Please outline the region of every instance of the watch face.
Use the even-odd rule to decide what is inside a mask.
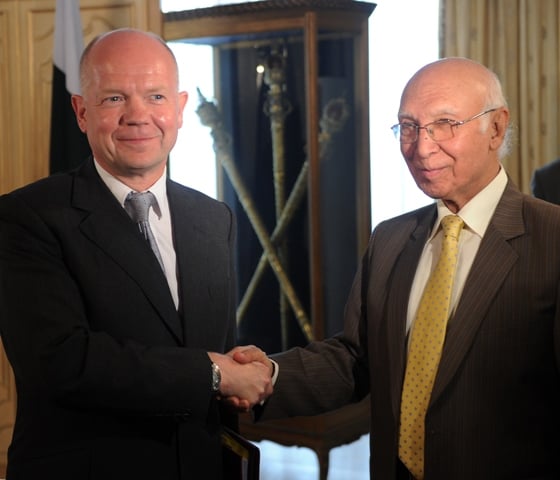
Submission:
[[[220,388],[221,378],[221,373],[219,368],[217,364],[213,363],[212,366],[212,389],[214,392],[218,392]]]

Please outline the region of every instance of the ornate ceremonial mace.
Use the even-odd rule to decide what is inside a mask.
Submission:
[[[217,158],[228,175],[232,184],[262,246],[267,259],[281,286],[283,292],[290,304],[298,322],[307,340],[312,342],[313,336],[310,324],[304,309],[276,253],[274,246],[263,222],[255,206],[251,196],[242,179],[232,158],[230,136],[226,133],[219,113],[215,104],[206,100],[198,88],[199,104],[196,112],[200,118],[202,124],[211,128],[211,134],[214,141],[214,148]]]
[[[228,175],[243,207],[263,248],[263,252],[237,310],[237,323],[241,322],[265,270],[268,262],[276,276],[305,336],[308,341],[314,340],[309,321],[301,304],[276,254],[275,246],[283,237],[288,226],[304,196],[308,184],[307,179],[309,167],[309,161],[305,160],[271,236],[269,236],[250,195],[232,159],[230,137],[225,131],[217,108],[215,104],[206,100],[198,89],[200,104],[197,111],[203,125],[211,127],[211,134],[214,140],[214,149],[220,163]],[[344,126],[349,114],[348,106],[344,97],[339,97],[329,101],[324,108],[320,122],[319,145],[319,160],[325,159],[334,134],[341,130]]]
[[[330,145],[334,135],[344,127],[349,115],[349,110],[344,96],[330,100],[324,107],[320,121],[319,146],[319,161],[323,160],[328,154]],[[286,229],[291,221],[307,190],[308,180],[309,161],[306,159],[302,165],[301,169],[271,236],[272,243],[276,245],[283,239]],[[237,311],[238,322],[243,318],[251,300],[264,273],[267,263],[266,251],[262,253],[252,277],[239,304]]]
[[[270,54],[264,63],[264,82],[269,88],[263,111],[270,119],[273,161],[273,172],[276,220],[278,224],[286,204],[285,183],[285,166],[284,125],[285,119],[293,109],[285,95],[286,85],[286,49],[281,47],[273,46]],[[281,287],[279,299],[282,349],[288,349],[288,306]],[[288,261],[288,249],[282,237],[275,244],[280,262],[285,269]]]

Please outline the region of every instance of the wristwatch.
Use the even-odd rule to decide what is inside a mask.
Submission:
[[[212,362],[211,369],[212,367],[212,391],[213,393],[218,394],[220,390],[221,380],[221,372],[219,366],[215,363]]]

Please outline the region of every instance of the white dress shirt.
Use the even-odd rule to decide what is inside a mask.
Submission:
[[[172,297],[176,308],[178,308],[178,285],[176,263],[176,254],[174,248],[170,213],[168,200],[166,192],[166,172],[147,190],[153,193],[158,203],[161,215],[158,216],[152,207],[149,211],[149,223],[157,243],[165,269],[165,273]],[[130,192],[134,191],[109,173],[101,167],[98,162],[94,160],[95,167],[101,178],[116,198],[124,210],[124,204],[127,197]]]
[[[455,310],[459,300],[467,277],[483,237],[507,184],[507,176],[502,166],[496,177],[480,192],[474,197],[457,213],[464,221],[464,227],[459,238],[459,247],[457,264],[451,297],[451,313]],[[454,214],[439,199],[437,203],[438,215],[430,236],[423,250],[414,278],[409,299],[407,318],[407,331],[408,333],[414,321],[425,286],[437,262],[442,246],[442,230],[440,226],[441,220],[444,216]]]

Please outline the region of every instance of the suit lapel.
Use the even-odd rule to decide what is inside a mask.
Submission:
[[[208,340],[208,333],[220,328],[217,323],[219,319],[209,318],[206,307],[209,302],[218,301],[211,298],[211,289],[209,285],[212,279],[208,258],[209,252],[208,243],[213,236],[206,226],[208,224],[207,213],[196,199],[199,194],[183,188],[168,180],[167,188],[175,239],[181,239],[180,244],[175,240],[174,244],[177,260],[180,310],[182,319],[182,327],[184,334],[184,343],[190,345],[206,345]],[[205,271],[205,275],[201,276],[200,271]]]
[[[179,309],[183,334],[183,343],[187,344],[187,339],[192,338],[192,332],[189,332],[189,323],[186,319],[191,317],[192,313],[191,311],[193,303],[189,297],[194,287],[193,280],[196,278],[193,252],[195,232],[192,215],[189,213],[190,209],[189,199],[181,198],[182,193],[175,188],[174,184],[168,181],[167,186],[168,197],[171,213],[172,211],[172,221],[174,236],[174,247],[176,254],[177,270],[179,294]],[[181,243],[176,240],[181,238]]]
[[[511,248],[509,240],[523,234],[525,230],[522,215],[522,194],[509,183],[506,189],[480,245],[467,279],[458,305],[454,317],[450,320],[441,360],[434,386],[430,403],[434,403],[451,380],[467,354],[485,315],[511,269],[517,260],[517,253]]]
[[[82,233],[86,236],[126,271],[133,280],[137,283],[160,316],[166,326],[179,343],[182,343],[183,336],[181,327],[166,279],[155,257],[151,253],[149,245],[138,234],[136,227],[97,174],[91,160],[76,174],[73,201],[74,207],[88,212],[80,226]]]

